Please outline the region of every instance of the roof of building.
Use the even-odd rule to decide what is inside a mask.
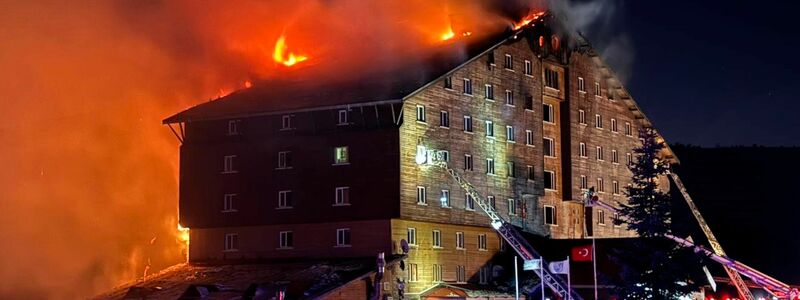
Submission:
[[[376,257],[371,257],[360,258],[300,261],[265,264],[200,265],[194,264],[179,264],[147,277],[145,281],[139,280],[122,285],[105,294],[98,296],[94,299],[165,299],[179,299],[195,297],[205,299],[230,299],[243,296],[247,293],[255,293],[256,289],[263,291],[272,291],[285,290],[287,299],[314,299],[349,283],[374,273],[376,269]],[[398,263],[402,256],[393,256],[386,259],[387,266]]]

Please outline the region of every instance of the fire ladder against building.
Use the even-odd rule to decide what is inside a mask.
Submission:
[[[460,176],[457,171],[449,167],[442,152],[432,149],[428,149],[422,145],[417,145],[416,163],[420,165],[429,165],[439,167],[445,170],[468,195],[473,198],[478,205],[487,215],[491,221],[491,225],[517,254],[526,261],[537,259],[541,260],[541,272],[533,272],[555,293],[563,299],[583,300],[577,293],[568,291],[566,285],[560,277],[554,276],[549,272],[548,264],[528,242],[521,235],[516,227],[503,219],[469,182]],[[788,285],[755,269],[728,257],[705,221],[676,173],[668,173],[680,191],[712,247],[713,251],[683,238],[672,235],[666,237],[685,247],[690,247],[703,252],[713,260],[721,264],[728,274],[732,282],[743,300],[753,300],[755,299],[739,274],[746,276],[773,296],[779,299],[800,300],[800,292]],[[590,191],[585,194],[584,202],[585,206],[594,206],[601,207],[612,212],[618,212],[619,209],[600,200],[595,192]]]

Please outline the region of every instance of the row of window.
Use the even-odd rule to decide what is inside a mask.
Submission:
[[[332,165],[336,166],[339,165],[346,165],[350,163],[349,156],[349,147],[346,146],[333,147],[333,156]],[[277,169],[292,169],[292,151],[278,151],[278,158]],[[238,169],[236,167],[236,163],[237,155],[225,155],[223,159],[223,169],[222,173],[238,173]]]
[[[578,91],[582,93],[586,93],[585,79],[582,77],[578,77]],[[597,96],[601,97],[602,96],[601,87],[599,82],[595,82],[594,85],[594,95]]]
[[[544,181],[546,189],[555,190],[555,173],[552,171],[545,170]],[[464,156],[463,171],[473,171],[474,167],[473,156],[470,154],[465,154]],[[496,175],[495,162],[493,158],[486,158],[485,170],[487,175]],[[507,177],[514,178],[517,176],[516,167],[516,163],[512,161],[508,161],[506,164],[506,171]],[[526,176],[528,180],[535,180],[535,168],[531,165],[526,165]],[[546,153],[553,155],[554,152],[552,144],[552,139],[549,139],[550,144],[549,148],[545,148]]]
[[[463,118],[463,131],[467,133],[474,133],[473,119],[470,115],[465,115]],[[421,123],[427,123],[426,110],[425,106],[421,105],[417,105],[416,110],[416,120]],[[487,119],[485,122],[485,135],[489,138],[495,138],[495,122]],[[448,111],[440,111],[439,126],[442,128],[450,128],[450,120]],[[516,142],[516,130],[514,125],[506,125],[506,141],[511,143]],[[552,106],[545,104],[544,106],[545,118],[545,122],[553,123],[554,121]],[[526,145],[533,146],[533,134],[532,130],[525,130],[525,139]]]
[[[423,186],[417,186],[417,205],[428,205],[427,193],[427,187]],[[450,190],[442,189],[440,195],[439,202],[441,207],[446,208],[452,208],[450,194]],[[471,211],[475,211],[475,199],[469,194],[465,194],[464,200],[465,198],[464,208]],[[516,199],[510,198],[507,201],[508,215],[517,215],[517,203]],[[495,197],[490,195],[486,199],[492,208],[496,209],[496,202]]]
[[[596,157],[595,155],[597,161],[605,161],[605,151],[603,146],[596,146],[595,149]],[[588,158],[588,151],[586,143],[580,142],[579,145],[579,157],[584,158]],[[613,149],[611,151],[611,162],[615,164],[619,164],[619,155],[617,150]],[[632,162],[632,155],[629,151],[626,155],[626,164],[631,166]]]
[[[443,282],[443,275],[444,265],[440,264],[433,264],[431,267],[431,278],[433,282]],[[407,277],[409,282],[419,282],[419,265],[415,263],[409,263],[407,268],[408,270],[408,275]],[[465,283],[467,282],[465,265],[457,265],[455,270],[456,276],[456,283]],[[488,267],[484,266],[479,269],[479,284],[488,284],[490,275]]]
[[[597,224],[600,225],[606,225],[606,220],[605,211],[603,210],[598,210],[597,213]],[[614,228],[615,227],[620,227],[622,226],[616,224],[616,219],[617,221],[620,217],[618,213],[613,213],[612,220]]]
[[[336,230],[336,241],[333,247],[347,247],[351,246],[351,237],[350,228],[340,228]],[[278,249],[292,249],[294,246],[294,238],[293,231],[281,231],[278,235]],[[224,246],[223,251],[230,252],[239,250],[239,237],[237,233],[227,233],[224,238]]]
[[[350,187],[343,186],[345,187],[335,187],[333,206],[346,206],[350,205]],[[294,204],[293,195],[291,190],[278,191],[276,209],[292,209]],[[238,194],[225,194],[223,198],[223,208],[222,212],[225,213],[237,212],[235,201]]]
[[[602,177],[598,177],[596,181],[596,185],[595,187],[597,192],[605,193],[605,182]],[[612,184],[612,195],[620,195],[621,191],[619,182],[613,179]],[[580,175],[580,189],[587,190],[589,189],[587,176],[583,175]]]
[[[595,114],[595,128],[600,129],[604,129],[603,119],[600,114]],[[579,110],[578,114],[579,124],[583,125],[587,125],[586,114],[584,110]],[[624,127],[624,134],[628,136],[633,136],[633,131],[632,126],[630,122],[625,122]],[[611,131],[615,133],[619,133],[618,127],[618,123],[615,118],[611,118]]]
[[[431,230],[431,247],[434,249],[442,249],[447,248],[443,245],[442,238],[442,232],[439,230]],[[417,229],[409,227],[407,230],[407,238],[406,240],[411,247],[420,245],[417,235]],[[466,250],[465,243],[465,233],[460,231],[455,233],[455,249],[460,250]],[[477,234],[477,250],[482,251],[488,250],[487,243],[487,234]]]

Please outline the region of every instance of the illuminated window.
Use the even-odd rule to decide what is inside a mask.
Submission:
[[[549,157],[555,157],[555,143],[553,139],[551,138],[543,138],[543,146],[544,156]]]
[[[630,136],[632,136],[632,128],[631,123],[627,122],[625,122],[625,135]]]
[[[509,125],[510,126],[506,126],[506,133],[507,141],[510,142],[515,142],[515,140],[514,127]]]
[[[545,170],[544,173],[544,188],[548,190],[556,190],[555,174],[553,171],[549,171]]]
[[[597,211],[597,215],[598,221],[596,222],[600,225],[605,225],[605,211],[601,210],[599,210]]]
[[[334,165],[347,164],[349,163],[349,150],[347,146],[339,146],[341,147],[336,147],[334,153]]]
[[[532,75],[532,62],[528,60],[525,60],[524,63],[524,74],[527,75]]]
[[[341,229],[337,229],[336,234],[337,239],[336,242],[336,246],[341,247],[351,246],[351,233],[349,228],[339,228]]]
[[[578,77],[578,91],[581,92],[586,92],[585,86],[585,82],[584,78],[580,77]]]
[[[619,163],[618,157],[618,153],[617,150],[612,150],[611,155],[612,153],[612,159],[611,157],[612,163],[617,164]]]
[[[224,161],[223,172],[221,173],[236,173],[237,171],[234,166],[234,162],[237,156],[235,155],[226,155],[228,156],[224,156]]]
[[[604,182],[603,178],[597,178],[597,191],[600,192],[605,192],[604,186]]]
[[[292,208],[293,204],[292,197],[292,192],[293,191],[289,190],[278,191],[278,204],[277,208],[281,209]]]
[[[619,195],[620,193],[620,189],[618,181],[612,181],[612,193],[615,195]]]
[[[504,91],[506,92],[506,105],[512,106],[514,105],[514,101],[513,92],[509,90]]]
[[[486,100],[490,100],[490,101],[494,100],[494,90],[493,85],[489,84],[486,84],[485,87],[485,96]]]
[[[508,199],[508,214],[511,215],[516,215],[516,210],[517,210],[516,206],[516,202],[515,199]]]
[[[579,110],[579,124],[584,125],[586,125],[586,115],[584,110]]]
[[[486,173],[490,175],[494,175],[496,174],[495,169],[494,159],[490,158],[487,158],[486,161]]]
[[[549,104],[543,104],[543,121],[549,123],[555,123],[553,106]]]
[[[223,208],[222,212],[225,213],[231,212],[235,212],[237,211],[235,208],[234,203],[235,197],[238,195],[234,194],[225,194],[223,198]]]
[[[349,123],[349,114],[348,110],[344,109],[338,111],[338,125],[348,125]]]
[[[288,130],[293,128],[292,125],[293,117],[295,116],[291,115],[283,115],[282,118],[282,123],[281,130]]]
[[[489,280],[489,270],[487,266],[482,266],[479,270],[479,284],[488,284]]]
[[[426,118],[425,107],[426,106],[418,105],[416,107],[416,120],[419,122],[426,122]]]
[[[407,241],[409,245],[417,245],[416,228],[407,228]]]
[[[420,186],[418,186],[417,189],[417,204],[427,205],[426,192],[426,187]]]
[[[544,208],[544,224],[549,225],[557,225],[557,219],[556,208],[553,206],[549,206],[545,205]]]
[[[588,157],[588,153],[586,144],[582,142],[579,145],[579,156],[583,158],[584,158]]]
[[[291,231],[283,231],[279,232],[279,248],[284,249],[289,249],[293,247],[293,232]]]
[[[472,120],[471,116],[464,116],[464,121],[463,123],[464,131],[469,133],[473,132]]]
[[[456,249],[465,249],[464,244],[464,233],[462,232],[456,232]]]
[[[516,177],[516,169],[515,162],[512,161],[508,161],[506,164],[506,169],[507,177],[512,178]]]
[[[432,273],[433,282],[442,282],[443,280],[443,265],[437,264],[433,264],[432,267],[433,275]]]
[[[437,230],[433,230],[432,233],[432,247],[435,248],[442,248],[441,239],[441,231]]]
[[[282,152],[278,152],[278,169],[282,169],[291,168],[292,166],[291,155],[291,151],[280,151]]]
[[[456,279],[457,283],[466,283],[466,276],[465,267],[462,265],[457,265],[456,272]]]
[[[463,93],[467,95],[472,95],[472,84],[470,80],[465,78],[463,80]]]
[[[595,116],[595,127],[599,129],[602,129],[603,127],[603,121],[601,115],[597,114]]]
[[[418,275],[418,264],[413,263],[409,263],[408,266],[408,281],[411,282],[416,282],[419,280]]]
[[[474,204],[474,200],[472,196],[468,194],[466,194],[465,199],[465,209],[468,210],[473,210],[475,209]]]
[[[337,187],[335,190],[335,201],[334,205],[348,205],[350,204],[349,199],[349,187]]]
[[[584,175],[580,175],[580,189],[584,190],[588,189],[588,181],[586,176]]]
[[[506,53],[505,58],[504,68],[509,70],[513,69],[513,60],[512,55]]]
[[[450,191],[448,190],[443,190],[442,189],[440,198],[441,206],[444,207],[450,207]]]
[[[605,160],[604,159],[604,150],[602,146],[597,146],[596,149],[596,160],[601,161]]]
[[[489,120],[485,121],[486,127],[486,136],[491,138],[494,137],[494,130],[493,121],[487,121]]]
[[[446,111],[441,111],[440,114],[440,127],[447,128],[449,128],[449,113]]]
[[[452,76],[446,76],[444,80],[444,88],[447,89],[451,89],[453,88],[452,83]]]
[[[228,123],[228,135],[239,135],[240,133],[239,129],[241,121],[242,120],[230,120]]]
[[[487,238],[486,234],[479,234],[478,237],[478,250],[482,250],[483,251],[487,250]]]
[[[464,159],[464,170],[468,171],[472,171],[473,169],[473,159],[471,155],[467,154],[465,154]]]
[[[617,120],[615,118],[611,118],[611,131],[615,133],[619,132],[618,131]]]
[[[232,233],[228,233],[230,234],[225,234],[224,245],[224,251],[238,251],[239,247],[238,238],[238,234]]]
[[[530,180],[535,180],[535,170],[533,166],[529,165],[527,167],[527,179]]]
[[[533,146],[533,134],[531,130],[526,130],[526,145],[531,146]]]

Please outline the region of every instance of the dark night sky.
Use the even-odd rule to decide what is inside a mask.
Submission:
[[[610,0],[601,2],[613,7],[609,22],[584,28],[585,33],[597,48],[611,50],[618,41],[628,38],[629,51],[610,53],[608,63],[627,80],[627,88],[648,116],[671,143],[687,143],[706,146],[725,145],[800,145],[800,103],[796,96],[800,67],[800,62],[796,57],[800,47],[797,22],[800,17],[800,1],[734,1],[714,0],[692,1]],[[631,63],[620,63],[620,56],[632,61]]]

